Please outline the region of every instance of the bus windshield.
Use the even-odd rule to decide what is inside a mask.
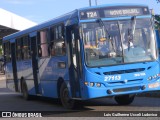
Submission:
[[[134,35],[133,33],[131,37],[132,26],[132,19],[128,20],[114,21],[103,21],[103,25],[101,25],[97,22],[87,23],[83,23],[81,24],[82,28],[82,36],[84,44],[85,55],[85,59],[87,66],[92,67],[100,66],[113,65],[131,63],[139,62],[152,61],[156,59],[156,48],[154,34],[152,26],[151,21],[150,19],[136,19],[136,21],[134,25]]]

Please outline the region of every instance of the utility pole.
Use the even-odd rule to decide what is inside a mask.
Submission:
[[[97,7],[97,0],[95,0],[95,3]]]
[[[89,5],[91,8],[92,3],[91,5],[92,0],[89,0]],[[95,0],[95,4],[97,7],[97,0]]]
[[[91,0],[89,0],[89,5],[91,8]]]

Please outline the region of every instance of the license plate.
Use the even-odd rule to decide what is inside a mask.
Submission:
[[[157,81],[157,83],[149,84],[148,87],[151,88],[156,88],[160,86],[160,85]]]

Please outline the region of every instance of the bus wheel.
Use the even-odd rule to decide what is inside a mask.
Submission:
[[[124,95],[120,96],[115,96],[115,101],[120,105],[128,105],[132,103],[135,97],[135,95]]]
[[[27,85],[23,80],[22,85],[22,93],[23,97],[25,100],[29,100],[30,98],[29,93],[28,95],[28,90]]]
[[[69,92],[67,87],[65,83],[62,83],[60,90],[60,98],[63,106],[68,109],[73,109],[75,106],[75,100],[70,99],[69,96]]]

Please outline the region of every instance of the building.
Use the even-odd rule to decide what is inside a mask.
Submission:
[[[23,30],[36,25],[37,24],[27,19],[17,15],[8,11],[4,10],[5,9],[0,8],[0,41],[1,41],[3,37],[16,32],[19,31]],[[2,54],[2,47],[0,42],[0,54]]]

